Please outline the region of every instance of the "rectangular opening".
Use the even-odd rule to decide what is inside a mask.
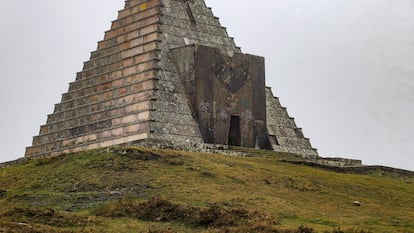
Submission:
[[[240,146],[241,144],[241,138],[240,121],[240,117],[238,116],[231,116],[228,138],[228,145],[233,146]]]
[[[275,145],[279,146],[280,145],[275,135],[269,135],[268,137],[271,144],[271,145]]]

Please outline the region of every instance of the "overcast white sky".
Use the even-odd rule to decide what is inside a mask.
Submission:
[[[378,164],[414,170],[414,0],[205,0],[213,10],[244,52],[264,56],[266,60],[267,83],[288,110],[322,156],[340,156],[362,159],[365,164]],[[0,76],[1,80],[0,91],[0,161],[11,160],[23,156],[25,147],[31,145],[32,136],[37,135],[40,126],[46,122],[46,116],[53,112],[54,104],[60,102],[61,94],[67,91],[68,83],[75,79],[75,73],[82,70],[82,62],[89,60],[89,52],[96,49],[97,41],[102,40],[105,30],[110,29],[110,24],[124,4],[123,0],[40,0],[32,1],[0,0]]]

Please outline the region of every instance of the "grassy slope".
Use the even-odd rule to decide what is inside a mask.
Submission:
[[[36,229],[40,232],[73,230],[77,231],[110,232],[146,232],[169,228],[176,232],[221,232],[222,228],[208,228],[181,221],[153,221],[127,217],[118,218],[95,216],[96,209],[117,204],[116,200],[127,199],[130,203],[141,202],[158,195],[170,202],[184,206],[206,209],[213,203],[227,208],[240,207],[252,213],[257,211],[278,228],[296,228],[301,225],[313,228],[319,232],[337,227],[344,229],[357,227],[367,229],[373,232],[414,232],[414,179],[380,171],[369,174],[346,174],[305,166],[295,165],[279,161],[283,159],[298,159],[291,155],[272,152],[246,150],[252,155],[261,155],[257,157],[242,157],[140,148],[111,148],[113,149],[89,151],[50,159],[34,160],[0,170],[0,227],[0,232],[12,229],[23,232]],[[355,200],[361,201],[361,207],[352,206]]]

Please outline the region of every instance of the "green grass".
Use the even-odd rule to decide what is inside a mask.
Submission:
[[[235,157],[223,155],[132,147],[94,150],[52,158],[32,160],[0,170],[0,232],[309,232],[299,226],[305,226],[319,232],[414,232],[414,178],[383,172],[371,172],[367,174],[346,174],[308,166],[291,164],[283,161],[301,159],[295,155],[258,150],[237,149],[250,155],[246,157]],[[150,217],[138,211],[144,207],[155,210]],[[353,201],[361,201],[361,207],[354,206]],[[162,201],[153,203],[154,197]],[[213,224],[200,224],[207,221]]]

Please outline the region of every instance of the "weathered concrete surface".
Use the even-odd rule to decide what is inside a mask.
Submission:
[[[225,28],[220,25],[219,20],[205,4],[203,0],[186,1],[176,0],[128,0],[109,30],[105,32],[104,40],[98,42],[97,50],[92,52],[89,61],[85,62],[83,70],[76,75],[76,80],[69,85],[68,92],[62,95],[61,103],[55,105],[55,111],[48,116],[47,123],[40,127],[39,135],[34,137],[32,146],[27,148],[25,156],[48,156],[113,145],[132,145],[137,144],[182,146],[207,142],[224,144],[231,143],[246,146],[259,146],[263,148],[270,146],[268,139],[275,150],[294,152],[307,157],[316,157],[317,153],[294,123],[268,89],[264,91],[264,67],[255,71],[241,65],[241,61],[246,58],[263,63],[262,58],[243,54],[228,35]],[[210,104],[216,102],[216,107],[221,109],[230,103],[238,103],[223,114],[220,121],[220,112],[209,112],[215,126],[200,124],[203,113],[195,110],[200,110],[202,97],[207,97],[208,93],[200,94],[201,86],[204,82],[199,78],[202,66],[194,59],[180,62],[181,66],[193,67],[194,73],[183,74],[174,57],[173,49],[186,47],[195,44],[216,51],[212,64],[218,69],[209,74],[217,77],[208,83],[216,92],[209,97]],[[205,129],[212,128],[215,133],[212,137]],[[198,88],[192,87],[191,82],[198,83]],[[220,67],[222,61],[229,64]],[[251,101],[243,101],[246,96]],[[248,110],[251,114],[243,115]],[[230,100],[222,99],[230,96]],[[249,121],[247,116],[253,116]],[[235,77],[227,79],[229,75]]]
[[[265,149],[272,149],[267,137],[266,120],[266,107],[265,86],[264,59],[260,57],[238,53],[234,53],[232,57],[221,53],[219,49],[198,45],[196,46],[188,46],[171,50],[172,57],[175,62],[180,75],[185,85],[186,92],[194,115],[199,127],[202,138],[205,143],[251,147],[257,146]]]

